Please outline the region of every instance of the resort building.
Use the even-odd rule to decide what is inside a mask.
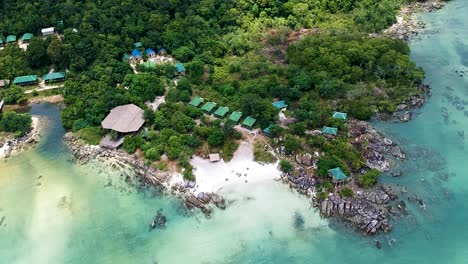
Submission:
[[[220,155],[216,153],[214,154],[209,154],[209,158],[210,162],[217,162],[221,160]]]
[[[22,37],[22,42],[23,44],[28,43],[29,43],[32,38],[34,35],[30,33],[25,33]]]
[[[3,40],[0,36],[0,47],[1,49],[4,45]]]
[[[42,36],[47,36],[55,34],[55,28],[53,27],[47,27],[49,28],[45,28],[41,29],[41,32]]]
[[[156,51],[152,50],[154,49],[148,48],[145,50],[147,56],[150,58],[152,58],[156,57],[157,53],[156,55]]]
[[[334,112],[332,117],[337,119],[346,120],[347,118],[347,113],[339,112]]]
[[[276,109],[281,110],[287,108],[288,106],[284,100],[280,100],[282,101],[277,101],[272,103],[272,104]]]
[[[322,130],[322,133],[326,135],[336,136],[338,132],[338,129],[337,128],[324,126]]]
[[[137,48],[143,47],[142,46],[142,42],[136,42],[135,44],[134,42],[134,47]]]
[[[131,57],[129,54],[123,54],[121,59],[123,62],[128,61],[130,61]]]
[[[140,50],[136,49],[134,49],[131,54],[131,59],[135,60],[133,61],[140,60],[142,59],[142,52]]]
[[[186,69],[182,63],[178,62],[175,65],[176,69],[176,73],[179,74],[184,75],[186,73]]]
[[[203,105],[201,109],[205,112],[211,114],[214,109],[217,105],[215,102],[207,102],[207,103]]]
[[[189,105],[196,107],[199,107],[204,101],[204,99],[200,97],[197,96],[193,98],[189,103]]]
[[[37,75],[28,75],[24,76],[17,77],[13,80],[13,84],[22,86],[31,85],[36,85],[37,83]]]
[[[229,108],[227,107],[222,106],[218,108],[214,113],[215,116],[219,118],[224,118],[229,111]]]
[[[55,72],[53,73],[45,74],[42,78],[43,80],[46,84],[56,82],[61,82],[65,81],[65,76],[66,76],[65,72]]]
[[[103,138],[100,144],[103,147],[112,148],[116,148],[120,146],[123,142],[125,134],[134,133],[139,131],[145,122],[144,117],[144,111],[136,105],[132,104],[127,104],[129,105],[124,105],[113,108],[103,121],[102,120],[101,124],[104,129],[112,130],[118,133],[118,136],[114,138],[109,134]]]
[[[233,111],[229,117],[228,116],[228,120],[230,120],[234,122],[238,123],[242,116],[243,115],[242,112],[237,111]]]
[[[243,126],[249,129],[252,129],[255,123],[256,123],[256,119],[249,116],[248,117],[247,116],[243,122],[242,121],[242,126]]]
[[[11,35],[7,36],[6,40],[6,44],[8,44],[15,43],[17,39],[15,35]]]
[[[348,177],[343,171],[340,167],[338,167],[328,170],[328,173],[332,180],[335,184],[336,185],[343,183],[347,181]]]

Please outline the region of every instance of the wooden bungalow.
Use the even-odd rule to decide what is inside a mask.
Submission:
[[[213,154],[209,154],[209,158],[210,162],[219,162],[221,159],[220,155],[217,153]]]
[[[30,33],[25,33],[22,37],[22,42],[23,44],[28,43],[29,43],[32,38],[34,35]]]
[[[13,80],[13,84],[23,86],[32,85],[36,85],[37,83],[37,75],[28,75],[24,76],[17,77]]]
[[[196,107],[199,107],[204,101],[204,99],[200,97],[197,96],[193,98],[189,103],[189,105]]]
[[[220,106],[214,113],[215,116],[219,118],[224,118],[229,111],[229,108],[228,107]]]
[[[49,36],[55,34],[55,28],[53,27],[47,27],[49,28],[45,28],[41,29],[41,32],[42,36]]]
[[[328,170],[329,177],[331,177],[332,181],[337,185],[344,183],[348,180],[348,177],[343,171],[340,167],[338,167]]]
[[[237,111],[233,111],[229,117],[228,116],[228,120],[230,120],[236,123],[238,123],[242,116],[243,115],[242,112]]]
[[[201,109],[205,112],[209,114],[211,114],[212,113],[214,109],[217,105],[215,102],[207,102],[207,103],[203,105]]]
[[[249,116],[248,115],[242,123],[242,126],[248,128],[248,129],[252,129],[255,123],[256,123],[256,119]]]
[[[45,83],[47,84],[57,82],[61,82],[65,81],[66,74],[64,73],[66,72],[55,72],[53,73],[45,74],[42,78]]]
[[[15,35],[10,35],[8,36],[7,36],[6,40],[6,44],[16,43],[17,39]]]

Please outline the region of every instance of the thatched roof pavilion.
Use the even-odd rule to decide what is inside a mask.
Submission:
[[[129,104],[116,107],[112,110],[102,122],[101,124],[104,129],[108,129],[113,130],[120,133],[128,133],[137,132],[141,128],[145,121],[144,118],[144,110],[133,104]]]

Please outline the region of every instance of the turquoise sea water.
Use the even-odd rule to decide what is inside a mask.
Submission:
[[[413,59],[426,70],[426,82],[433,87],[433,96],[412,122],[403,124],[375,123],[377,127],[404,146],[409,160],[399,165],[404,175],[396,179],[384,174],[382,181],[405,186],[410,192],[400,194],[412,211],[408,216],[397,219],[393,233],[379,237],[385,244],[382,250],[375,250],[373,238],[364,238],[338,223],[321,219],[305,199],[289,191],[287,187],[275,182],[256,184],[246,184],[242,196],[228,189],[222,190],[231,203],[226,211],[215,211],[210,220],[197,213],[188,215],[176,200],[161,196],[149,190],[140,190],[125,182],[125,175],[104,169],[98,164],[79,166],[73,164],[61,141],[64,131],[59,121],[59,111],[52,105],[33,106],[32,113],[47,116],[49,121],[42,140],[34,149],[0,162],[0,263],[233,263],[468,263],[468,234],[465,230],[468,214],[466,203],[468,199],[468,163],[467,142],[457,133],[464,129],[468,135],[468,118],[460,108],[468,99],[468,76],[462,78],[454,71],[468,68],[468,0],[453,1],[443,10],[433,13],[421,14],[422,18],[428,25],[428,31],[410,42]],[[167,229],[149,232],[148,224],[161,207],[168,218]],[[427,206],[425,210],[405,198],[414,195],[422,197]],[[445,106],[450,115],[446,122],[440,113]],[[393,246],[388,246],[386,240],[397,239]]]

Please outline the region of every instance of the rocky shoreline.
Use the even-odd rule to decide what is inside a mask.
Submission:
[[[72,133],[66,133],[64,137],[64,141],[72,154],[75,162],[82,165],[96,160],[102,162],[106,162],[110,163],[111,167],[115,169],[127,169],[132,171],[139,179],[142,186],[156,187],[160,191],[164,192],[179,198],[183,201],[187,209],[200,209],[206,216],[210,216],[213,210],[213,206],[223,209],[227,208],[224,197],[212,192],[201,192],[196,194],[194,191],[195,182],[173,183],[171,180],[175,173],[161,171],[149,166],[142,160],[121,150],[113,150],[87,144]]]
[[[397,16],[397,22],[388,29],[384,31],[384,35],[387,35],[397,39],[406,40],[414,36],[417,36],[421,30],[425,28],[424,22],[415,19],[413,15],[423,10],[427,10],[425,11],[432,12],[438,10],[444,7],[447,1],[439,0],[429,0],[427,1],[417,1],[413,3],[403,6]]]
[[[3,140],[0,141],[0,158],[9,158],[12,154],[29,149],[33,145],[38,142],[39,134],[39,127],[41,120],[37,117],[32,117],[32,121],[31,130],[29,133],[22,137],[16,138],[12,135],[7,137]]]

